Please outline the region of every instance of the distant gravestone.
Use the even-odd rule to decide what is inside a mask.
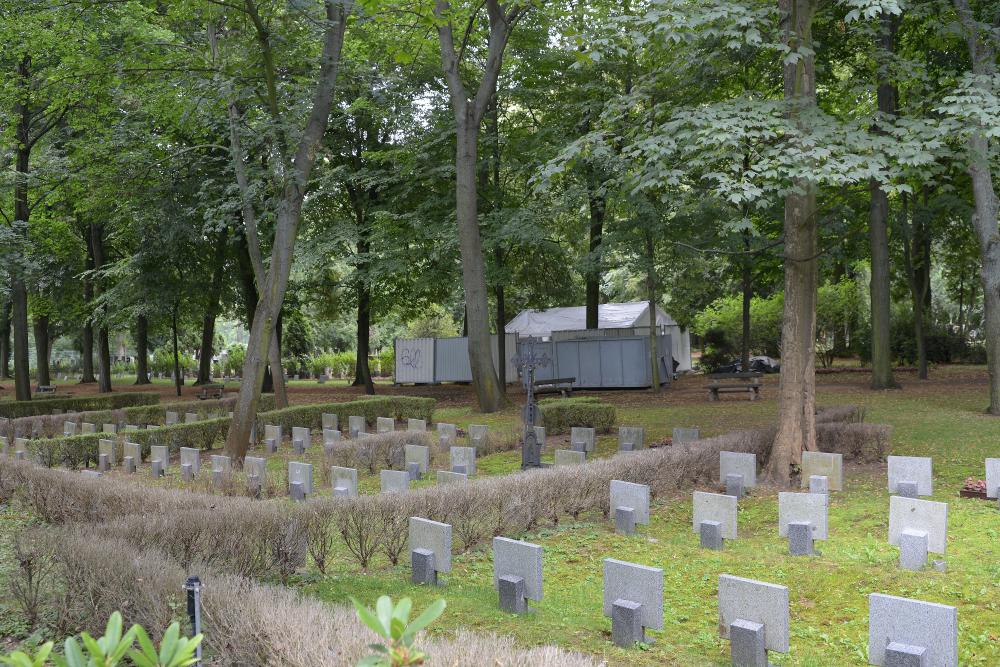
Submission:
[[[800,471],[801,487],[808,487],[811,476],[827,476],[829,489],[833,491],[843,491],[843,455],[838,453],[831,453],[811,451],[803,451]]]
[[[95,478],[99,478],[103,476],[102,471],[88,470],[82,470],[81,475],[85,477]]]
[[[919,570],[925,566],[928,552],[944,554],[946,550],[947,536],[948,504],[898,496],[890,496],[889,543],[900,547],[900,566],[906,569]]]
[[[336,466],[331,466],[331,477],[334,496],[356,497],[358,494],[358,473],[356,469],[352,468]]]
[[[387,433],[395,431],[395,420],[390,417],[377,417],[376,422],[376,433]]]
[[[604,581],[603,614],[612,618],[612,640],[617,646],[631,648],[637,642],[645,642],[645,628],[663,630],[663,569],[607,558],[603,562]]]
[[[700,428],[695,428],[676,427],[672,429],[672,445],[683,445],[692,443],[698,441],[700,438]]]
[[[186,481],[197,477],[200,471],[200,467],[201,453],[199,449],[187,447],[181,447],[179,451],[180,455],[180,462],[182,474]]]
[[[407,420],[407,431],[416,432],[426,432],[427,428],[426,420],[411,418]]]
[[[439,470],[436,473],[436,481],[438,485],[467,481],[469,476],[465,473],[451,471]]]
[[[321,417],[322,423],[322,428],[325,430],[335,430],[339,429],[338,416],[336,413],[322,413]]]
[[[281,445],[282,439],[282,427],[279,425],[275,425],[265,424],[264,431],[264,444],[265,452],[270,453],[276,453]]]
[[[248,490],[253,497],[259,497],[266,485],[266,478],[267,460],[262,457],[254,457],[248,456],[244,458],[244,472],[246,476],[247,486]]]
[[[325,446],[338,442],[342,441],[342,435],[340,431],[335,429],[323,429],[323,441]]]
[[[554,466],[557,467],[586,464],[586,451],[556,449],[554,453]]]
[[[118,465],[119,457],[119,453],[117,443],[114,439],[100,439],[98,443],[98,457],[105,456],[108,466],[111,467]]]
[[[64,424],[64,429],[63,436],[71,436],[76,435],[77,431],[77,425],[75,422],[67,421]]]
[[[573,451],[588,452],[593,452],[595,448],[596,438],[595,429],[586,427],[572,427],[570,439],[571,448]]]
[[[470,445],[478,450],[482,450],[486,447],[488,435],[488,425],[470,424],[468,428],[469,440]]]
[[[6,457],[9,453],[9,439],[4,436],[0,436],[0,455]]]
[[[439,443],[442,448],[448,448],[454,446],[457,440],[457,428],[455,424],[445,423],[438,423],[437,428]]]
[[[187,423],[196,423],[199,419],[198,414],[189,412],[185,413],[184,422]]]
[[[789,647],[789,596],[787,587],[721,573],[718,584],[719,630],[721,638],[731,640],[732,664],[756,667],[767,667],[766,651],[787,652]]]
[[[366,425],[365,417],[353,415],[348,417],[348,431],[351,439],[357,439],[360,435],[365,433]]]
[[[416,445],[404,445],[404,466],[409,472],[412,466],[416,466],[416,478],[418,479],[424,475],[429,469],[430,448],[426,446]]]
[[[125,442],[123,446],[123,457],[132,457],[133,464],[137,466],[142,463],[142,447],[137,443]]]
[[[163,471],[165,472],[169,467],[169,449],[167,446],[157,445],[152,445],[150,448],[150,462],[159,461]]]
[[[985,460],[986,474],[986,494],[988,498],[998,498],[1000,495],[1000,458],[988,458]]]
[[[546,430],[544,426],[534,426],[533,429],[535,436],[536,441],[539,451],[545,446],[546,440]]]
[[[305,427],[292,427],[292,442],[295,453],[302,455],[309,446],[311,442],[311,433],[309,428]]]
[[[869,621],[868,662],[872,665],[918,665],[922,667],[958,667],[958,631],[956,607],[877,593],[871,593],[869,597]]]
[[[102,432],[111,434],[115,434],[117,432],[117,428],[115,424],[111,423],[104,423],[102,426]]]
[[[166,411],[165,416],[165,426],[171,426],[177,424],[179,421],[179,416],[177,412],[171,411]]]
[[[788,537],[792,555],[813,555],[813,540],[828,540],[828,496],[824,494],[779,492],[779,536]]]
[[[476,450],[472,447],[466,447],[452,446],[449,451],[451,467],[452,471],[463,472],[471,477],[476,474]]]
[[[437,585],[438,581],[437,573],[447,573],[451,571],[452,529],[451,525],[418,517],[411,517],[409,521],[409,546],[411,555],[412,583]]]
[[[695,491],[693,495],[693,531],[701,535],[703,547],[717,549],[722,547],[721,541],[727,539],[731,540],[737,538],[737,499],[733,496]]]
[[[87,422],[83,422],[81,425],[81,432],[85,434],[92,434],[97,433],[96,424]]]
[[[923,496],[929,496],[933,494],[932,469],[932,459],[927,457],[888,456],[888,489],[891,494],[907,495],[914,484],[915,486],[915,495],[910,497]]]
[[[312,475],[313,469],[312,464],[300,462],[290,461],[288,464],[288,478],[290,495],[296,500],[303,500],[312,493]]]
[[[541,601],[543,596],[542,563],[543,550],[541,546],[503,537],[494,537],[493,544],[494,586],[499,591],[499,605],[502,610],[514,613],[523,613],[527,611],[527,600]]]
[[[741,475],[743,488],[752,488],[756,486],[756,455],[751,453],[720,451],[719,482],[725,484],[729,475]]]
[[[386,493],[406,493],[409,489],[409,474],[407,471],[387,470],[380,471],[380,484],[381,492]]]
[[[634,533],[636,524],[646,525],[649,523],[650,488],[646,485],[638,484],[613,479],[610,483],[610,510],[614,517],[617,531],[627,534]]]
[[[634,451],[644,449],[644,427],[623,427],[618,428],[619,451]]]
[[[213,486],[219,487],[225,484],[231,478],[232,468],[231,460],[229,456],[221,455],[211,455],[212,478]]]

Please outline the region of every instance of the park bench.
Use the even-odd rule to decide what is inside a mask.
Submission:
[[[572,392],[572,387],[576,378],[560,378],[558,379],[536,380],[533,385],[533,390],[535,394],[548,393],[558,393],[567,398]]]
[[[756,372],[738,372],[736,373],[717,373],[709,376],[711,381],[707,387],[710,401],[720,401],[720,393],[749,393],[751,401],[758,400],[761,383],[760,379],[763,374]]]
[[[217,399],[222,399],[224,392],[224,385],[220,384],[205,384],[197,396],[198,400]]]
[[[57,387],[53,385],[38,385],[36,389],[36,393],[41,394],[55,394],[57,391]]]

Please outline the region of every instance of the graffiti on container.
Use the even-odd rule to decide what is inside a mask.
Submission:
[[[403,365],[415,370],[421,369],[421,361],[420,348],[406,348],[404,347],[401,352],[401,362]]]

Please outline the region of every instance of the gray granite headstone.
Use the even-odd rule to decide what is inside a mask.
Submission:
[[[179,423],[179,413],[172,411],[165,411],[165,426],[171,426]]]
[[[810,475],[808,482],[809,493],[818,493],[828,495],[830,491],[829,484],[829,478],[821,475]]]
[[[243,469],[247,477],[253,476],[258,479],[258,484],[262,486],[266,479],[267,459],[262,457],[254,457],[248,456],[244,458],[244,465]]]
[[[587,427],[571,427],[570,443],[572,451],[593,452],[595,448],[596,438],[595,429]]]
[[[721,534],[723,539],[732,540],[737,539],[737,498],[733,496],[696,491],[693,495],[693,531],[699,535],[701,531],[700,525],[702,521],[718,521],[721,525]]]
[[[644,449],[644,427],[629,427],[621,426],[618,430],[619,451],[634,451]]]
[[[1000,458],[988,458],[985,460],[986,478],[986,494],[988,498],[997,498],[1000,494]]]
[[[359,437],[359,434],[362,434],[366,432],[366,419],[362,416],[353,415],[348,417],[348,433],[351,439],[355,439]]]
[[[534,544],[502,537],[495,537],[493,541],[494,587],[499,589],[499,578],[506,576],[518,577],[524,580],[524,598],[537,601],[543,600],[543,579],[542,574],[543,550],[541,546]]]
[[[698,441],[700,438],[700,428],[687,428],[675,427],[672,431],[672,445],[680,445],[692,443]]]
[[[479,424],[470,424],[468,428],[469,445],[478,449],[483,449],[486,445],[488,434],[488,426]]]
[[[957,607],[876,593],[869,596],[869,623],[868,662],[872,665],[885,665],[886,649],[891,644],[900,644],[925,648],[922,667],[958,667],[958,640]]]
[[[927,457],[888,456],[888,489],[890,493],[897,493],[899,482],[915,482],[917,486],[917,495],[922,496],[929,496],[933,494],[932,470],[932,459]]]
[[[102,472],[94,470],[82,470],[81,475],[85,477],[95,478],[99,478],[103,476]]]
[[[132,458],[133,463],[137,466],[142,463],[142,447],[137,443],[128,442],[126,441],[123,446],[123,456]]]
[[[604,615],[610,617],[612,613],[612,607],[617,600],[625,600],[641,604],[640,622],[643,627],[662,631],[664,614],[663,603],[663,594],[664,582],[662,569],[607,558],[603,560],[604,569],[604,588],[603,609]]]
[[[185,413],[185,417],[184,419],[185,423],[193,423],[198,421],[198,414],[189,412]]]
[[[451,446],[450,451],[450,461],[452,470],[456,470],[456,466],[464,466],[464,471],[467,475],[472,476],[476,474],[476,449],[472,447]]]
[[[778,497],[778,508],[779,536],[784,537],[788,535],[788,523],[800,523],[807,522],[811,525],[812,539],[817,540],[828,540],[828,496],[824,494],[779,492]]]
[[[160,460],[164,472],[169,469],[169,449],[167,446],[157,445],[152,445],[150,448],[150,461]]]
[[[338,417],[337,413],[322,413],[321,417],[322,423],[322,428],[325,430],[336,430],[339,428]]]
[[[283,437],[281,425],[275,425],[265,424],[264,431],[264,440],[273,439],[279,447]]]
[[[537,445],[538,445],[539,449],[543,448],[545,446],[546,438],[546,431],[544,426],[534,426],[533,428]]]
[[[430,448],[426,446],[416,445],[404,445],[404,467],[408,468],[411,463],[416,463],[419,467],[419,471],[421,475],[426,474],[429,468]]]
[[[190,465],[192,475],[196,477],[200,470],[201,451],[198,448],[180,447],[180,465]]]
[[[83,422],[81,425],[81,432],[84,434],[92,434],[97,433],[96,424],[87,422]]]
[[[810,477],[815,475],[828,477],[829,489],[833,491],[843,491],[843,455],[838,453],[831,453],[812,451],[803,451],[800,469],[800,484],[803,488],[808,487]]]
[[[438,470],[436,473],[436,481],[438,485],[467,481],[468,479],[468,474],[452,471]]]
[[[222,481],[228,480],[231,475],[232,469],[231,457],[223,455],[211,455],[211,465],[213,477],[213,483],[217,480]]]
[[[743,475],[743,488],[752,488],[756,486],[756,458],[755,454],[751,453],[720,451],[719,483],[724,485],[727,475],[732,474],[738,474]]]
[[[333,489],[341,488],[345,490],[348,497],[356,497],[358,494],[358,473],[356,469],[352,468],[337,466],[331,466],[331,479]]]
[[[574,465],[578,465],[586,463],[586,452],[584,451],[556,449],[554,453],[554,466],[557,467]]]
[[[889,543],[898,546],[900,542],[900,535],[906,530],[912,530],[926,532],[928,537],[928,551],[940,554],[945,554],[947,539],[948,504],[944,503],[897,496],[890,496]]]
[[[407,431],[414,432],[426,432],[427,428],[426,420],[420,419],[411,418],[407,420]]]
[[[290,461],[288,464],[288,476],[289,484],[301,484],[302,491],[304,495],[310,495],[313,489],[312,480],[312,475],[313,469],[312,464],[300,462]]]
[[[381,470],[380,475],[381,493],[404,493],[408,491],[410,479],[408,471],[386,470]]]
[[[390,417],[377,417],[376,422],[376,433],[385,433],[395,431],[395,420]]]
[[[787,587],[721,573],[718,584],[719,630],[721,638],[730,639],[730,624],[740,619],[763,624],[765,629],[765,645],[767,650],[785,653],[789,647],[789,595]]]
[[[335,429],[323,429],[323,437],[324,447],[340,441],[342,440],[342,435],[340,431]]]
[[[409,547],[411,551],[418,549],[426,549],[434,554],[435,571],[443,573],[451,572],[452,527],[451,525],[418,517],[411,517],[409,521]]]
[[[106,455],[109,466],[117,466],[119,459],[119,453],[117,443],[114,439],[100,439],[98,443],[98,455]]]
[[[302,445],[302,450],[303,452],[308,449],[311,443],[311,432],[309,428],[305,427],[292,427],[292,437],[293,443],[296,441],[301,441]]]
[[[649,525],[650,486],[617,480],[611,480],[610,485],[610,508],[613,513],[617,507],[629,507],[633,509],[635,514],[635,520],[636,524]]]
[[[77,425],[75,422],[67,421],[64,424],[64,430],[63,432],[64,436],[74,436],[77,432]]]
[[[115,434],[117,432],[117,428],[115,424],[109,423],[104,423],[102,426],[102,432],[111,434]]]
[[[447,423],[437,423],[437,429],[440,446],[443,448],[454,446],[457,440],[457,427],[455,424]]]

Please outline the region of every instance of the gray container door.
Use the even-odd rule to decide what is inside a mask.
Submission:
[[[574,341],[560,342],[553,344],[555,350],[556,370],[560,379],[573,377],[577,379],[573,386],[582,386],[580,383],[580,377],[578,343]]]
[[[629,387],[647,387],[651,385],[651,370],[649,358],[649,340],[641,338],[621,341],[622,367],[623,371],[622,386]]]
[[[596,388],[602,386],[602,355],[604,344],[600,341],[595,340],[591,341],[580,341],[575,343],[577,349],[579,374],[576,375],[578,386]]]
[[[618,340],[599,342],[600,348],[601,371],[600,386],[607,387],[624,387],[623,353],[623,345],[624,341]]]

